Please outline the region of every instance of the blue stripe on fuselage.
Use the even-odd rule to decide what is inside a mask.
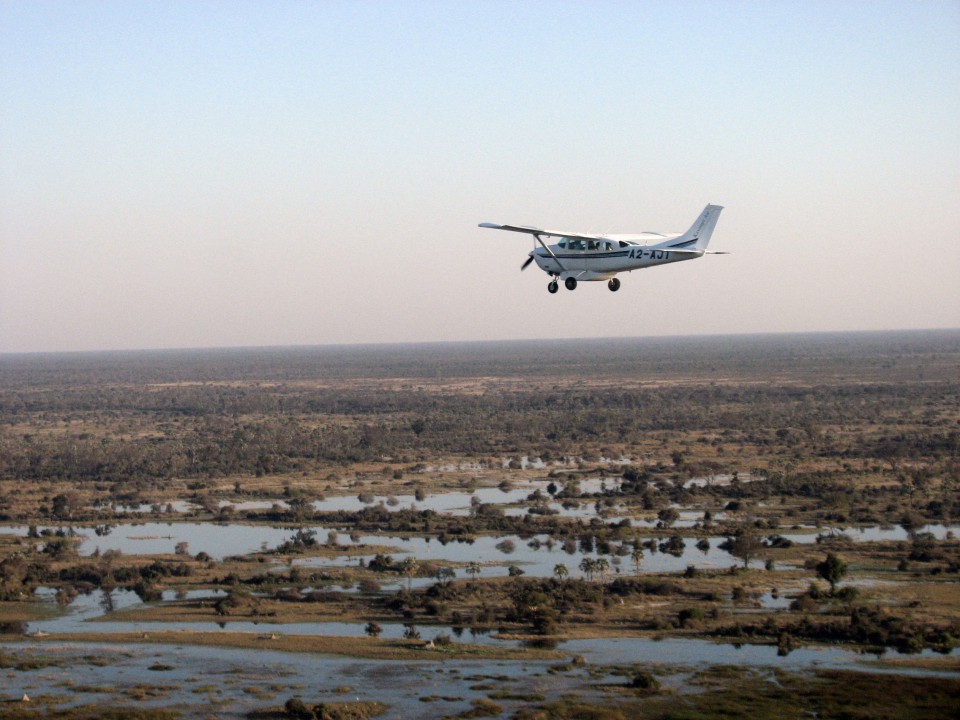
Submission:
[[[623,251],[598,253],[589,251],[573,254],[566,254],[556,253],[556,257],[562,259],[588,259],[607,258],[628,257],[629,251],[625,250]],[[553,258],[548,254],[538,253],[538,257]]]

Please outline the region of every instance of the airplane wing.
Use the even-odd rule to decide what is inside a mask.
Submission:
[[[529,226],[509,225],[502,225],[491,223],[480,223],[477,227],[505,230],[532,234],[539,243],[553,259],[561,269],[566,272],[566,268],[550,247],[543,241],[543,236],[568,237],[574,237],[588,239],[596,239],[595,236],[572,235],[558,232],[545,230]]]
[[[535,235],[543,246],[547,247],[539,237],[563,237],[588,240],[600,240],[609,241],[628,240],[641,243],[645,241],[660,239],[669,239],[680,236],[680,234],[665,235],[661,233],[647,232],[637,235],[599,235],[550,230],[530,226],[506,224],[480,223],[478,227],[525,233]],[[724,251],[700,250],[677,248],[662,248],[672,253],[683,254],[731,254]]]
[[[609,239],[604,236],[600,235],[542,229],[530,226],[487,223],[480,223],[478,227],[511,231],[525,233],[539,236],[558,237],[564,237],[588,240],[604,240]]]

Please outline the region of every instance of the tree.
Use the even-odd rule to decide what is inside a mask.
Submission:
[[[594,569],[599,575],[601,584],[605,583],[605,576],[610,567],[610,563],[604,558],[599,558],[594,561]]]
[[[847,569],[847,564],[834,553],[828,553],[824,561],[823,561],[816,566],[817,573],[823,579],[830,583],[832,595],[834,593],[836,584],[846,575]]]
[[[751,560],[759,554],[764,547],[762,540],[755,534],[751,528],[743,527],[738,529],[735,535],[723,543],[720,547],[726,550],[733,556],[744,561],[744,568],[747,568]]]
[[[658,512],[658,521],[657,526],[660,528],[668,528],[679,519],[680,515],[678,511],[675,508],[669,507],[663,509]]]
[[[82,505],[80,498],[77,492],[60,493],[52,499],[52,516],[58,519],[68,519],[73,515],[74,511]]]
[[[595,561],[591,558],[584,557],[578,566],[580,570],[587,575],[588,581],[592,582],[594,573],[596,569]]]
[[[403,573],[408,579],[408,591],[411,589],[412,579],[416,575],[419,568],[419,562],[414,556],[408,556],[401,562],[401,569]]]
[[[554,566],[553,572],[554,576],[560,581],[562,582],[568,577],[569,573],[567,566],[562,563],[560,563]]]
[[[436,573],[436,577],[440,585],[444,587],[448,586],[452,580],[456,575],[456,571],[452,568],[448,566],[440,566]]]
[[[631,554],[631,559],[634,565],[635,573],[639,575],[642,562],[644,558],[644,554],[642,549],[639,545],[635,545],[633,550]]]
[[[468,565],[466,569],[467,573],[472,576],[473,580],[475,581],[482,571],[482,567],[480,563],[476,561],[471,561]]]

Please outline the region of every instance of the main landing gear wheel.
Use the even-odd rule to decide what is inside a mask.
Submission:
[[[553,281],[548,284],[548,291],[552,294],[556,293],[558,290],[558,285],[556,281]]]
[[[577,285],[577,280],[572,277],[568,277],[565,281],[565,287],[571,291],[576,289]]]
[[[615,278],[611,278],[608,282],[608,287],[610,291],[615,292],[619,289],[621,284],[619,279]]]

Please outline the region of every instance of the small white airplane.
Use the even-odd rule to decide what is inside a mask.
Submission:
[[[728,254],[706,250],[723,206],[708,205],[687,232],[668,234],[645,232],[637,234],[607,234],[599,235],[547,230],[529,226],[482,223],[478,227],[506,230],[534,235],[536,243],[521,271],[534,262],[552,278],[548,286],[549,293],[558,292],[558,281],[562,279],[567,290],[575,290],[579,281],[607,281],[610,291],[617,291],[621,284],[616,273],[698,258],[705,254]],[[560,237],[559,243],[548,245],[544,242],[543,237]]]

